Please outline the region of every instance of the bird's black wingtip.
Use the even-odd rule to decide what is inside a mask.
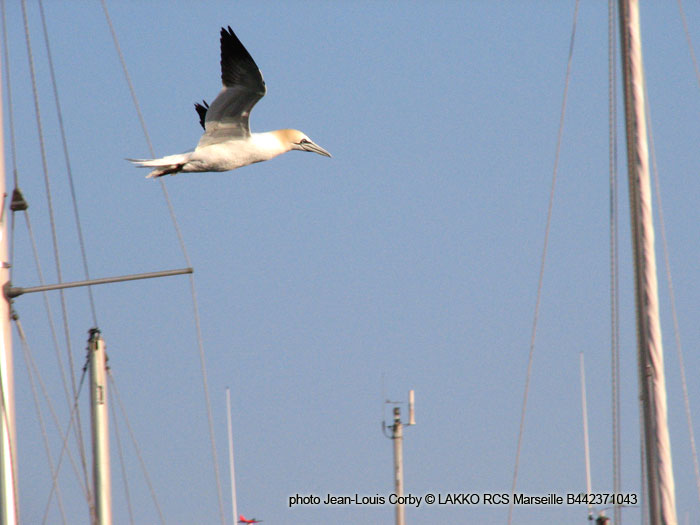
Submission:
[[[226,27],[222,27],[220,33],[222,38],[231,37],[231,36],[236,37],[236,36],[230,25]]]
[[[200,120],[200,124],[204,130],[206,129],[205,124],[206,116],[207,110],[208,112],[209,107],[208,103],[204,100],[202,100],[202,104],[198,103],[194,104],[195,108]]]
[[[250,91],[256,92],[262,96],[265,92],[265,85],[258,67],[251,56],[229,25],[228,28],[221,27],[221,58],[222,80],[223,85],[227,87],[236,85],[243,86]]]

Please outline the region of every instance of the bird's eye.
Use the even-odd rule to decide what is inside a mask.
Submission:
[[[305,144],[311,142],[308,139],[304,138],[298,143],[301,144]]]

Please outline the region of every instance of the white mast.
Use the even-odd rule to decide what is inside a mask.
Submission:
[[[405,525],[405,513],[404,504],[400,501],[403,497],[403,451],[402,447],[403,437],[403,425],[400,418],[400,407],[395,407],[393,411],[394,417],[394,424],[387,427],[392,431],[389,437],[393,440],[394,472],[394,493],[397,498],[397,502],[395,505],[395,521],[396,525]],[[414,390],[409,390],[409,421],[407,426],[415,425],[415,401]],[[382,422],[384,432],[386,428],[385,422]]]
[[[592,493],[589,444],[588,420],[587,411],[586,386],[584,363],[584,356],[583,352],[580,352],[580,371],[581,389],[582,415],[584,438],[584,454],[585,460],[586,482],[587,493],[590,497]],[[589,499],[588,507],[589,520],[592,520],[592,506]]]
[[[394,407],[394,424],[392,427],[392,434],[394,457],[394,481],[395,483],[394,492],[398,500],[403,498],[403,472],[402,449],[402,424],[400,418],[400,407]],[[396,525],[405,525],[405,513],[403,503],[398,501],[395,506],[395,521]]]
[[[238,519],[236,490],[235,479],[234,457],[231,412],[230,390],[227,386],[226,393],[228,438],[229,452],[229,461],[231,485],[232,501],[233,523],[235,525]]]
[[[17,477],[13,366],[10,318],[10,300],[3,294],[0,304],[0,389],[1,393],[0,408],[0,525],[13,525],[19,522],[19,511],[17,501],[17,487],[15,481]],[[6,209],[7,193],[5,183],[4,144],[2,120],[2,89],[0,86],[0,194],[2,201],[0,208],[0,285],[4,285],[9,282],[8,238],[7,233]]]
[[[90,390],[93,454],[93,483],[95,507],[94,525],[111,525],[112,521],[111,502],[111,485],[109,447],[107,394],[105,345],[98,329],[90,329],[90,338],[88,342],[88,355],[90,374]]]
[[[667,411],[662,342],[659,316],[652,208],[645,112],[645,95],[638,0],[620,0],[620,16],[623,66],[630,203],[634,257],[639,379],[640,395],[643,407],[649,516],[653,525],[675,525],[677,521],[675,505],[675,493],[669,436],[667,425]]]

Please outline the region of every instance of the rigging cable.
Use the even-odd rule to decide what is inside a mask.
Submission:
[[[15,489],[13,491],[13,504],[15,509],[19,509],[18,498],[18,484],[17,475],[16,454],[10,454],[10,468],[12,484]],[[6,428],[10,428],[8,412],[6,408],[8,405],[7,400],[5,397],[5,389],[0,380],[0,404],[4,427]],[[6,446],[12,451],[12,441],[13,437],[7,432],[7,445],[5,445],[4,439],[1,446],[5,447]]]
[[[613,481],[613,492],[617,494],[621,493],[621,470],[620,401],[619,314],[619,266],[618,243],[618,207],[617,126],[616,88],[617,84],[616,36],[615,21],[616,17],[615,0],[608,0],[608,76],[609,128],[609,209],[610,263],[611,369],[612,423]],[[613,508],[614,524],[622,525],[621,505],[616,503]]]
[[[75,401],[70,398],[64,364],[61,355],[53,313],[47,292],[42,292],[42,296],[47,315],[51,335],[61,377],[63,387],[69,406],[73,405]],[[28,233],[37,270],[39,283],[43,285],[45,281],[40,261],[35,237],[28,210],[24,210],[24,214]],[[70,449],[66,449],[68,454],[77,478],[80,482],[85,493],[86,501],[90,501],[89,489],[85,484],[87,480],[86,476],[81,477],[78,473],[78,469]],[[55,425],[63,439],[68,439],[64,438],[62,430],[52,404],[51,399],[41,381],[40,382],[44,395],[53,416]],[[78,423],[72,418],[70,419],[68,432],[70,432],[70,426]],[[38,371],[34,372],[38,375]]]
[[[700,88],[700,70],[690,35],[684,9],[682,4],[682,0],[677,0],[678,5],[683,27],[691,58],[693,64],[696,77]]]
[[[78,408],[79,396],[82,390],[88,367],[87,359],[82,369],[80,381],[78,385],[77,392],[72,405],[69,420],[68,429],[77,416],[79,411]],[[95,514],[95,509],[91,493],[89,489],[89,483],[85,484],[84,491],[88,502],[91,519]],[[62,434],[63,441],[59,457],[57,475],[60,470],[60,466],[62,461],[64,452],[68,451],[67,444],[68,446],[69,431],[63,436]],[[48,518],[49,506],[53,492],[53,486],[45,509],[44,516],[42,523],[47,523]],[[55,483],[53,479],[51,483]]]
[[[142,455],[126,412],[120,398],[116,383],[110,369],[108,369],[107,372],[111,387],[111,389],[118,404],[124,420],[138,459],[153,501],[158,513],[161,524],[165,524],[165,520],[152,483]]]
[[[57,502],[63,523],[67,523],[63,500],[57,481],[57,471],[54,466],[46,428],[39,401],[37,390],[32,371],[32,366],[40,382],[41,380],[32,357],[24,331],[18,317],[14,314],[13,317],[20,337],[23,354],[26,366],[35,407],[39,424],[41,430],[42,438],[49,465],[52,478],[54,484],[53,489],[56,493]]]
[[[672,284],[665,231],[663,224],[663,218],[660,195],[658,178],[655,155],[652,156],[655,184],[655,189],[659,203],[659,218],[662,225],[662,240],[664,247],[664,256],[671,303],[677,351],[681,370],[682,385],[687,422],[689,429],[691,447],[692,451],[698,498],[700,501],[700,473],[694,435],[690,405],[685,375],[683,356],[679,333],[678,323],[675,305],[675,298]],[[677,0],[687,42],[699,87],[700,87],[700,70],[690,35],[685,14],[681,0]],[[652,146],[652,154],[655,152]]]
[[[686,419],[689,433],[689,439],[691,447],[698,500],[700,503],[700,471],[693,427],[692,412],[689,399],[682,346],[680,336],[680,331],[670,264],[670,258],[661,198],[660,183],[652,129],[649,101],[647,97],[646,106],[648,128],[655,196],[657,201],[658,217],[663,249],[665,270],[670,303],[676,349],[679,362],[680,373]]]
[[[38,0],[40,15],[46,48],[47,58],[55,103],[62,144],[74,215],[82,259],[84,273],[86,282],[90,280],[86,251],[86,247],[81,225],[73,176],[62,113],[57,84],[49,40],[42,0]],[[93,321],[93,326],[99,326],[97,318],[96,308],[91,286],[88,284],[87,288]]]
[[[113,426],[117,444],[117,448],[124,487],[125,495],[129,517],[129,523],[133,525],[134,521],[132,504],[130,494],[128,481],[124,459],[123,449],[121,439],[116,411],[114,407],[114,403],[110,403],[109,406],[112,418]]]
[[[42,126],[36,76],[32,51],[26,6],[26,0],[22,0],[21,4],[28,57],[29,68],[31,77],[36,118],[44,181],[47,194],[48,210],[50,221],[58,283],[62,283],[62,274],[57,233],[50,184],[48,174],[48,166]],[[77,392],[71,341],[66,301],[64,291],[60,289],[59,293],[63,317],[64,331],[68,356],[73,398],[76,398]],[[78,443],[83,471],[87,487],[88,483],[87,461],[85,455],[85,449],[79,411],[76,411],[76,423],[74,427]]]
[[[17,166],[16,161],[17,157],[16,148],[16,143],[14,129],[14,115],[12,102],[12,95],[10,78],[9,55],[9,44],[6,26],[6,19],[5,0],[2,0],[1,4],[3,39],[4,64],[7,94],[9,103],[7,104],[9,121],[10,139],[14,184],[17,188]]]
[[[9,45],[7,33],[5,1],[1,0],[0,5],[2,13],[2,25],[4,48],[6,91],[8,95],[8,102],[9,124],[14,187],[18,189],[18,180],[17,159],[13,111],[10,69],[9,64]],[[58,362],[65,394],[70,405],[70,397],[68,393],[66,376],[58,342],[55,325],[47,294],[44,294],[44,300],[54,344],[54,349]],[[63,435],[57,416],[35,363],[34,363],[30,352],[25,358],[29,357],[33,369],[48,405],[53,421],[61,436]],[[40,263],[29,216],[25,206],[24,210],[40,281],[44,282]],[[11,214],[10,267],[13,268],[15,213],[16,209],[11,204],[12,216]],[[68,455],[77,478],[81,483],[81,487],[85,492],[85,487],[72,454],[68,448]],[[27,344],[21,327],[18,323],[18,329],[23,342]],[[31,371],[28,364],[28,371],[31,380]],[[60,461],[57,469],[60,469]],[[63,519],[65,523],[65,515]]]
[[[13,315],[12,319],[15,323],[22,344],[26,345],[27,351],[24,358],[29,360],[28,366],[28,370],[32,371],[36,377],[45,401],[47,404],[55,426],[58,431],[60,436],[63,441],[67,440],[67,436],[71,430],[64,434],[57,415],[45,384],[42,378],[34,359],[22,325],[16,311],[13,311]],[[89,501],[89,495],[88,490],[84,483],[75,460],[69,448],[65,448],[72,466],[75,474],[85,495],[86,501]],[[56,476],[60,471],[62,459],[59,459],[56,471]],[[69,430],[73,420],[71,417],[68,428]]]
[[[560,114],[559,126],[555,151],[555,155],[547,214],[544,239],[540,265],[529,352],[526,376],[516,451],[515,464],[511,490],[511,494],[515,493],[524,428],[527,403],[534,353],[538,319],[543,285],[544,273],[548,244],[558,168],[567,102],[568,91],[570,82],[572,61],[575,40],[577,19],[579,7],[579,0],[576,0],[570,39],[563,97]],[[508,524],[512,524],[512,517],[515,499],[511,498],[508,514]]]
[[[189,277],[191,294],[193,306],[193,314],[197,340],[205,399],[209,431],[209,435],[216,481],[218,502],[221,524],[225,523],[222,488],[215,439],[213,419],[208,383],[201,325],[194,275],[190,273]],[[156,156],[138,101],[115,30],[110,17],[105,0],[101,0],[102,5],[105,15],[123,71],[151,156]],[[188,266],[192,267],[180,227],[164,181],[161,178],[160,183],[173,225],[177,235],[183,255]]]
[[[10,453],[10,469],[13,488],[12,492],[14,501],[12,503],[15,509],[19,509],[18,498],[18,487],[16,457],[16,446],[13,447],[11,440],[16,438],[12,434],[12,432],[7,432],[8,445],[10,451],[15,451],[15,454]],[[4,0],[2,0],[1,6],[3,37],[4,64],[5,68],[5,76],[9,100],[11,100],[10,77],[8,42],[6,27],[5,4]],[[0,404],[3,420],[4,428],[10,429],[8,410],[6,409],[8,401],[5,397],[5,387],[0,383]],[[16,179],[16,152],[14,131],[14,127],[11,125],[11,130],[10,137],[13,166],[13,173]],[[13,117],[12,104],[8,102],[9,118],[11,124],[13,123]],[[10,236],[14,230],[14,218],[12,219]],[[0,115],[2,112],[2,104],[4,102],[0,96]],[[10,246],[9,260],[12,261],[12,252]],[[5,447],[5,443],[1,443],[0,446]],[[3,211],[4,209],[4,196],[3,198]]]
[[[13,101],[11,89],[9,61],[9,46],[7,35],[5,12],[5,1],[3,0],[0,3],[2,10],[2,26],[4,39],[4,43],[6,74],[6,90],[8,94],[9,125],[10,133],[11,151],[13,170],[14,186],[18,189],[18,179],[17,160],[13,112]],[[70,402],[65,375],[65,370],[59,349],[59,345],[51,308],[48,300],[48,296],[44,293],[44,298],[55,350],[60,372],[61,372],[66,399]],[[25,217],[33,251],[35,261],[37,265],[39,282],[44,285],[44,279],[37,248],[28,212],[25,207]],[[10,267],[13,268],[14,239],[15,209],[11,207],[13,212],[11,216],[12,224],[10,248],[11,252],[10,259]]]
[[[5,83],[8,102],[7,106],[8,114],[8,120],[10,135],[10,147],[14,188],[18,188],[17,159],[16,142],[14,124],[14,110],[13,112],[11,81],[9,61],[9,40],[7,34],[5,0],[0,1],[0,8],[2,19],[3,49],[3,62],[5,73]],[[9,252],[9,258],[10,268],[13,268],[14,256],[14,228],[15,222],[13,213],[11,217]]]

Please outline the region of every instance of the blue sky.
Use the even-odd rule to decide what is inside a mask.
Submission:
[[[574,2],[128,2],[110,2],[110,11],[157,156],[193,149],[201,130],[192,104],[219,92],[219,28],[230,24],[261,68],[269,90],[251,115],[253,132],[293,126],[333,153],[332,159],[296,152],[230,173],[181,175],[164,178],[194,267],[227,520],[229,516],[225,387],[232,389],[239,511],[271,523],[391,523],[392,506],[287,507],[290,494],[388,495],[392,490],[392,445],[381,433],[382,396],[401,401],[415,388],[417,425],[404,431],[405,490],[414,494],[510,491]],[[578,352],[585,352],[594,490],[611,491],[607,3],[581,3],[518,484],[526,495],[585,491]],[[91,275],[97,277],[186,267],[158,182],[123,159],[149,155],[99,3],[48,1],[45,8]],[[167,523],[217,523],[219,517],[191,297],[187,276],[94,288],[99,325],[106,340],[111,369]],[[700,95],[677,6],[653,2],[642,9],[646,71],[672,269],[692,406],[700,399],[697,310],[700,306],[699,182]],[[10,4],[7,16],[20,186],[28,200],[47,282],[56,281],[21,10]],[[639,428],[624,146],[619,142],[623,491],[639,493]],[[31,2],[28,12],[65,281],[83,278],[37,5]],[[52,486],[21,348],[15,345],[21,512],[25,523],[40,522]],[[680,523],[700,521],[666,282],[660,276],[671,432]],[[42,300],[36,293],[15,301],[37,363],[64,427],[68,414]],[[507,522],[508,507],[437,505],[406,510],[409,524]],[[79,375],[91,318],[85,290],[66,291],[73,358]],[[135,523],[156,523],[157,517],[132,447],[124,448]],[[584,506],[517,507],[513,523],[584,522]],[[23,219],[17,217],[13,282],[21,287],[37,284],[36,270]],[[88,522],[87,508],[69,464],[60,474],[64,506],[71,520]],[[116,523],[129,522],[115,441],[113,435],[114,511]],[[687,3],[691,39],[700,43],[700,11]],[[640,521],[640,509],[628,509],[624,520]],[[51,425],[53,458],[62,445]],[[61,522],[54,498],[48,522]],[[119,417],[120,440],[128,444],[128,430]],[[59,320],[59,339],[64,362],[66,341]],[[83,422],[87,421],[87,391],[82,394]],[[58,320],[58,295],[50,296]]]

